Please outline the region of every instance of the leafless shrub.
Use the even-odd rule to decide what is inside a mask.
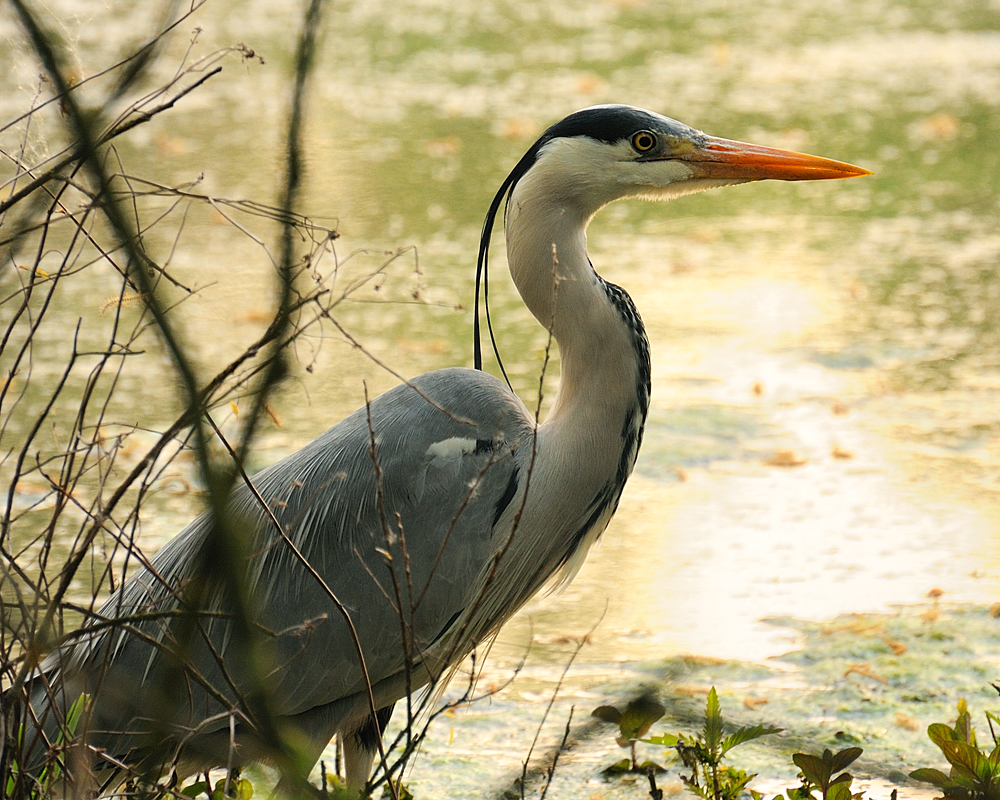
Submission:
[[[144,626],[160,618],[175,625],[158,647],[168,647],[185,679],[201,683],[227,710],[230,733],[238,722],[253,729],[280,770],[306,789],[295,745],[287,740],[268,706],[267,666],[252,655],[261,634],[246,603],[234,604],[235,651],[245,653],[251,691],[237,692],[234,678],[222,672],[239,701],[234,702],[185,658],[197,638],[208,642],[211,617],[201,602],[214,591],[245,599],[243,549],[229,507],[230,492],[240,483],[255,488],[243,465],[262,424],[274,414],[269,399],[288,374],[293,356],[310,365],[316,345],[329,335],[365,350],[335,316],[339,307],[413,251],[382,252],[378,265],[346,278],[334,245],[338,231],[296,213],[301,176],[302,107],[321,20],[322,0],[312,0],[305,14],[291,93],[283,186],[277,205],[210,196],[198,181],[168,186],[131,172],[115,141],[176,107],[218,74],[224,60],[258,58],[246,45],[195,58],[196,28],[181,62],[161,81],[164,41],[184,34],[201,2],[180,11],[168,2],[160,30],[126,59],[93,76],[71,83],[57,37],[43,30],[25,0],[11,0],[45,77],[29,110],[0,128],[0,648],[0,682],[4,691],[0,719],[0,790],[5,796],[38,798],[73,790],[58,778],[88,770],[94,758],[80,742],[87,727],[87,703],[61,708],[60,733],[49,744],[45,771],[26,770],[19,731],[28,713],[27,690],[41,661],[56,648],[113,628],[146,637]],[[199,290],[183,280],[179,262],[193,259],[187,230],[190,219],[209,212],[245,239],[259,267],[273,274],[272,309],[264,330],[219,368],[201,365],[180,311]],[[140,609],[113,616],[100,613],[103,599],[140,566],[154,571],[145,537],[151,511],[173,493],[187,494],[197,488],[213,515],[211,533],[198,557],[198,580],[168,610]],[[459,696],[442,705],[440,694],[466,649],[454,652],[423,692],[408,693],[402,730],[384,749],[372,785],[388,784],[391,794],[436,716],[504,688],[476,695],[477,655],[465,664]],[[423,595],[410,578],[404,526],[382,509],[387,554],[395,544],[403,557],[379,580],[398,611],[408,690],[422,684],[411,674],[423,667],[423,655],[414,643],[413,621]],[[121,763],[115,782],[156,777],[157,769]],[[178,797],[168,782],[140,788],[126,782],[125,792]],[[29,143],[37,136],[66,144],[37,159]],[[278,537],[308,571],[316,572],[271,515]],[[165,373],[155,404],[141,400],[153,376]],[[351,622],[332,587],[324,587],[335,607]],[[372,466],[380,474],[372,430]],[[239,415],[221,424],[238,402]],[[411,300],[422,303],[418,283]]]
[[[131,626],[135,619],[96,617],[101,598],[115,590],[137,565],[150,565],[140,537],[149,500],[176,485],[204,487],[215,522],[203,563],[206,580],[242,596],[239,548],[225,507],[262,420],[273,413],[268,398],[286,375],[292,349],[329,333],[335,308],[400,256],[392,253],[368,275],[338,283],[341,266],[333,246],[337,232],[295,212],[301,180],[301,111],[320,24],[321,1],[306,10],[291,97],[282,195],[277,205],[208,196],[197,184],[165,186],[132,174],[115,147],[115,140],[173,108],[218,74],[222,60],[254,57],[245,45],[195,59],[190,48],[167,82],[147,88],[166,38],[178,35],[200,6],[197,2],[178,15],[169,3],[162,29],[132,55],[95,76],[73,83],[66,76],[63,48],[24,1],[13,1],[24,35],[42,66],[45,78],[32,108],[0,129],[8,146],[0,150],[0,365],[0,615],[0,677],[4,690],[0,790],[7,796],[40,796],[66,771],[76,726],[86,726],[85,718],[72,718],[51,750],[46,782],[18,768],[25,686],[46,652],[107,626]],[[185,222],[200,209],[210,209],[257,246],[261,262],[274,273],[273,313],[263,333],[211,375],[197,365],[175,310],[197,291],[175,276],[174,261],[186,246]],[[264,702],[248,699],[245,709],[280,767],[295,775],[295,753],[276,728]],[[233,445],[218,447],[222,435],[213,418],[239,398],[244,406]],[[157,389],[175,398],[145,405],[137,391],[164,367],[169,362],[168,376]],[[39,135],[70,143],[55,154],[33,161],[30,140]],[[80,91],[98,81],[103,88],[101,104],[83,108]],[[255,636],[245,608],[236,628],[246,648]]]

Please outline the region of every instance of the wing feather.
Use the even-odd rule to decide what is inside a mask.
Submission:
[[[492,531],[498,506],[508,502],[517,469],[516,453],[531,438],[532,420],[522,404],[502,383],[479,371],[454,369],[430,373],[384,394],[295,453],[256,475],[252,481],[287,534],[347,609],[358,632],[372,683],[401,672],[404,664],[403,629],[415,653],[432,646],[475,595],[477,579],[495,547]],[[253,611],[271,667],[270,698],[279,715],[295,715],[363,690],[363,676],[348,626],[326,591],[295,558],[246,486],[234,491],[230,512],[246,526],[247,577]],[[43,668],[80,676],[94,695],[94,730],[140,731],[153,692],[161,689],[168,665],[164,653],[176,642],[175,620],[164,617],[101,633],[53,655]],[[229,600],[215,591],[201,632],[186,657],[198,676],[186,681],[183,702],[175,703],[176,725],[195,726],[225,709],[218,696],[234,704],[246,686],[239,660],[248,656],[234,652]],[[140,612],[173,612],[212,525],[206,513],[178,534],[100,610],[98,617],[130,616]],[[110,735],[95,744],[120,753],[129,739]],[[381,480],[380,499],[371,449],[372,432]]]

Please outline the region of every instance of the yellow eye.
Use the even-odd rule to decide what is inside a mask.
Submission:
[[[631,143],[634,149],[641,153],[646,153],[653,149],[656,143],[656,138],[654,134],[648,131],[640,131],[632,136]]]

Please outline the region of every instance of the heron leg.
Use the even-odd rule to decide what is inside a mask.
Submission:
[[[358,728],[343,735],[342,740],[346,784],[349,791],[362,791],[369,780],[373,763],[378,752],[378,744],[389,721],[395,704],[393,703],[378,710],[374,719],[369,714]]]

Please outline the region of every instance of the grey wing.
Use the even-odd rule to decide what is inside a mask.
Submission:
[[[358,634],[372,684],[403,670],[405,637],[412,659],[433,646],[475,597],[482,572],[498,544],[492,530],[518,491],[518,449],[530,449],[532,420],[518,399],[501,383],[479,371],[457,369],[432,372],[384,394],[300,450],[251,479],[287,535],[324,581],[328,590],[304,568],[245,485],[234,493],[231,513],[247,527],[247,578],[254,621],[270,646],[269,690],[279,715],[294,715],[362,691],[365,684],[352,635],[329,590],[346,609]],[[128,631],[105,632],[78,646],[70,659],[78,675],[102,671],[104,685],[129,686],[132,697],[142,698],[140,687],[162,682],[166,651],[174,647],[174,621],[169,616],[131,625]],[[242,687],[241,667],[231,645],[232,628],[226,600],[216,593],[205,618],[185,655],[198,677],[186,679],[183,716],[193,725],[224,710],[214,693],[233,701]],[[212,523],[204,515],[170,541],[152,561],[152,570],[142,569],[102,608],[101,617],[173,611]],[[99,699],[94,711],[112,731],[134,726],[109,708],[102,709]]]

